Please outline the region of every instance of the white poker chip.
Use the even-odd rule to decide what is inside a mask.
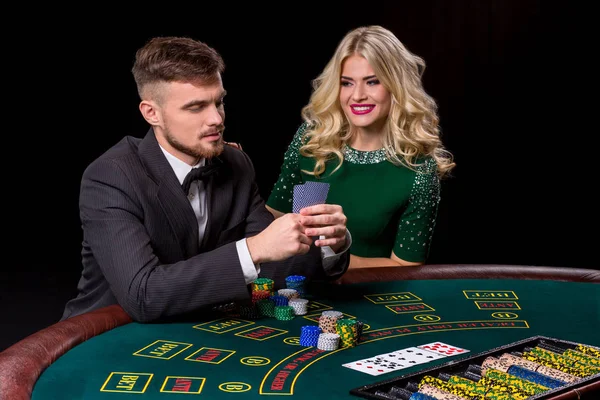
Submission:
[[[318,338],[317,347],[319,349],[329,351],[335,350],[339,347],[339,343],[340,337],[337,333],[321,333]]]
[[[303,315],[307,314],[307,311],[308,299],[294,298],[289,300],[288,305],[292,307],[293,307],[294,311],[296,315]]]

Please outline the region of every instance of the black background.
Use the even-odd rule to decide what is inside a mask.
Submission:
[[[0,276],[0,350],[59,319],[65,302],[74,294],[80,271],[81,233],[78,214],[78,192],[81,175],[86,165],[125,135],[143,136],[148,129],[137,108],[138,98],[130,71],[136,49],[154,35],[187,35],[207,42],[221,53],[225,61],[224,85],[227,90],[225,140],[240,142],[255,163],[260,190],[266,198],[278,174],[284,152],[300,121],[300,110],[310,97],[310,81],[319,73],[346,32],[360,25],[380,24],[393,31],[410,50],[426,59],[425,88],[438,101],[443,141],[458,162],[452,178],[443,183],[441,205],[429,262],[537,265],[600,269],[595,258],[596,181],[594,136],[598,133],[593,108],[592,71],[597,44],[591,41],[593,26],[584,22],[591,9],[570,4],[526,0],[504,1],[463,0],[332,3],[333,13],[320,11],[325,2],[280,5],[232,4],[187,6],[164,4],[140,4],[144,9],[125,17],[124,10],[35,8],[17,15],[12,33],[3,39],[4,88],[17,89],[4,95],[3,117],[4,159],[4,262]]]

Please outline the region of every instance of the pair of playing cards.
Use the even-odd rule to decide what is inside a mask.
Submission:
[[[295,185],[293,189],[293,207],[292,209],[293,213],[298,213],[303,208],[314,205],[326,203],[327,196],[329,189],[329,183],[308,181],[307,183]]]
[[[364,359],[358,360],[350,363],[342,364],[345,367],[375,376],[425,363],[442,358],[469,352],[469,350],[440,342],[435,342],[414,347],[410,347]]]

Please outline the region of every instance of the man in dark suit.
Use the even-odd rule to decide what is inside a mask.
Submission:
[[[288,214],[274,221],[259,194],[251,161],[243,151],[223,144],[225,90],[221,80],[224,64],[220,54],[203,43],[187,38],[165,37],[151,40],[137,52],[133,72],[141,99],[139,110],[151,127],[143,139],[127,136],[89,165],[82,177],[80,197],[80,215],[83,230],[82,275],[78,285],[78,296],[67,303],[62,319],[118,302],[135,321],[146,322],[181,315],[229,302],[246,301],[250,298],[248,285],[259,276],[274,279],[277,286],[284,287],[285,276],[304,275],[309,279],[336,279],[348,269],[350,238],[346,225],[346,218],[340,206],[324,204],[305,208],[300,214]]]

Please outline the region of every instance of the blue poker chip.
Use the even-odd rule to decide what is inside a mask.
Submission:
[[[275,296],[271,296],[269,299],[274,302],[276,306],[287,306],[288,304],[288,298],[284,296],[280,295],[273,295]]]
[[[305,281],[306,277],[305,276],[297,275],[291,275],[286,278],[286,282],[300,282]]]
[[[319,336],[321,334],[321,330],[319,326],[307,325],[309,326],[302,326],[301,329],[300,341],[300,345],[306,347],[314,346],[315,348],[318,344]]]
[[[322,332],[319,326],[315,325],[307,325],[301,327],[301,333],[310,334],[317,334],[317,335]]]
[[[306,276],[296,275],[291,275],[286,278],[286,284],[287,288],[291,289],[295,289],[300,297],[304,297],[304,285],[306,280]]]
[[[291,275],[284,279],[287,281],[293,282],[297,282],[302,281],[306,279],[306,277],[301,275]]]

